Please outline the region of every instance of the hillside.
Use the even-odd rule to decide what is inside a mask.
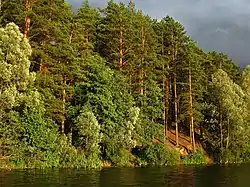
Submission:
[[[167,131],[166,146],[170,146],[171,148],[177,150],[181,156],[179,157],[184,156],[188,157],[193,151],[193,148],[191,143],[190,142],[190,137],[183,133],[184,132],[179,132],[179,144],[178,148],[176,145],[176,141],[175,130],[169,130]],[[202,145],[202,142],[196,139],[196,149],[198,150],[205,156],[207,164],[208,163],[213,163],[213,161],[212,159],[204,149]],[[163,144],[165,143],[159,138],[155,137],[153,142],[157,142]]]

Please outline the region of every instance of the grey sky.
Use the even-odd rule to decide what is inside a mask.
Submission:
[[[250,63],[250,0],[134,0],[138,9],[142,9],[147,14],[154,18],[161,18],[167,15],[171,16],[180,21],[185,27],[189,35],[206,51],[214,50],[226,53],[242,66]],[[106,5],[107,0],[88,0],[94,7],[102,7]],[[67,0],[73,5],[74,9],[78,8],[81,4],[83,0]],[[126,3],[130,0],[119,0]]]

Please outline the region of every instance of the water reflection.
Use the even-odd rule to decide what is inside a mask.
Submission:
[[[68,187],[73,186],[87,186],[85,187],[99,186],[99,184],[100,172],[91,171],[75,170],[22,170],[18,171],[11,171],[13,172],[5,171],[0,171],[1,175],[0,176],[0,186],[3,187],[17,186],[24,187],[43,187],[66,186]]]
[[[180,167],[178,168],[172,172],[168,173],[170,174],[165,174],[165,180],[167,181],[167,185],[165,186],[176,187],[195,187],[196,185],[196,172],[195,168],[190,168]]]
[[[215,166],[199,167],[184,167],[146,168],[130,168],[117,169],[119,168],[104,169],[100,171],[70,170],[36,170],[4,171],[0,171],[0,187],[8,187],[12,186],[27,187],[51,187],[57,186],[74,187],[78,186],[91,187],[122,187],[126,186],[137,187],[246,187],[250,186],[250,165],[242,165],[238,166],[234,165],[230,166]]]

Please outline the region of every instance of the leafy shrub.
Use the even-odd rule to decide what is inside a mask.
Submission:
[[[24,148],[24,160],[27,166],[28,167],[32,168],[59,167],[59,149],[58,151],[59,137],[57,131],[57,127],[55,123],[50,119],[46,119],[41,111],[35,111],[35,109],[25,109],[21,118],[21,122],[24,129],[22,136],[22,145]]]
[[[86,166],[86,160],[84,156],[84,154],[80,154],[80,152],[73,146],[71,144],[70,138],[65,135],[62,135],[60,139],[60,166],[66,168],[71,168],[73,167],[80,168],[78,167],[83,168],[81,167],[85,168]]]
[[[74,146],[75,145],[82,148],[87,156],[89,156],[93,154],[97,155],[100,154],[100,148],[99,144],[101,141],[102,134],[100,132],[101,127],[100,126],[96,118],[91,110],[87,107],[83,107],[79,114],[74,120],[74,128],[77,133],[76,141],[74,142]]]
[[[102,164],[100,159],[99,154],[92,154],[88,156],[86,156],[83,150],[84,149],[78,148],[78,149],[71,145],[71,142],[70,133],[68,137],[66,135],[62,135],[60,141],[60,167],[67,168],[83,168],[94,169],[101,168]]]
[[[120,143],[118,141],[117,145],[115,140],[114,142],[110,142],[106,148],[105,153],[106,153],[105,158],[105,160],[112,163],[112,165],[118,166],[120,167],[124,167],[131,166],[132,155],[127,148],[126,148]]]
[[[182,163],[186,165],[190,164],[191,165],[206,164],[206,159],[204,154],[199,150],[198,149],[196,153],[192,153],[188,156],[182,157]]]
[[[147,165],[145,164],[158,165],[160,166],[165,165],[173,165],[178,164],[179,158],[179,154],[174,150],[172,150],[164,145],[158,143],[154,143],[154,144],[142,149],[139,151],[137,156],[138,156],[137,160],[140,165]]]

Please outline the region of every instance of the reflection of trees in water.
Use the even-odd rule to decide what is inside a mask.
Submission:
[[[250,165],[239,165],[241,166],[234,165],[228,166],[212,165],[214,166],[198,167],[181,167],[176,169],[171,172],[165,174],[165,187],[239,187],[250,186],[250,179],[249,175],[250,175],[249,171]]]
[[[101,171],[100,178],[100,182],[101,186],[106,187],[114,187],[127,186],[131,186],[135,187],[140,186],[139,184],[142,179],[143,179],[142,168],[114,168],[110,169],[105,169]]]
[[[165,167],[160,168],[154,167],[156,168],[148,168],[114,169],[102,170],[100,177],[100,182],[101,186],[106,187],[121,187],[125,186],[142,187],[140,186],[147,187],[196,187],[196,183],[195,168],[180,168],[182,167],[177,168]]]
[[[1,171],[0,180],[0,186],[2,187],[17,186],[34,187],[42,187],[47,185],[47,184],[51,185],[55,184],[54,185],[58,184],[59,174],[59,170],[15,170],[11,171]]]
[[[236,167],[234,168],[232,168],[233,174],[231,174],[231,177],[235,178],[234,179],[234,183],[235,183],[234,187],[237,187],[250,186],[250,174],[249,170],[250,168],[250,164],[246,164],[242,165],[236,169]]]
[[[191,167],[189,168],[181,167],[181,166],[177,168],[176,169],[169,173],[165,174],[165,187],[196,187],[196,173],[195,168]]]
[[[167,186],[165,181],[165,177],[164,177],[166,173],[170,173],[172,170],[172,168],[167,168],[165,167],[161,168],[155,167],[151,167],[153,168],[126,168],[116,169],[118,168],[104,170],[101,172],[100,179],[100,183],[102,187],[122,187],[126,186],[139,187],[160,187]]]
[[[238,187],[249,186],[250,182],[249,171],[250,165],[233,166],[229,166],[225,167],[217,165],[212,166],[198,167],[183,166],[171,168],[172,167],[152,168],[137,168],[109,169],[101,171],[100,176],[100,186],[105,187],[122,187],[126,186],[141,187],[141,186],[146,187]]]
[[[161,168],[155,167],[151,168],[147,168],[115,169],[102,170],[100,177],[100,182],[101,186],[106,187],[119,187],[128,186],[139,187],[143,186],[144,187],[202,187],[200,186],[196,186],[196,172],[195,168],[175,167],[163,167]]]
[[[229,181],[230,175],[225,167],[218,165],[211,165],[213,166],[202,167],[197,170],[197,173],[200,173],[199,177],[197,177],[197,185],[200,187],[229,187],[231,186]]]
[[[57,169],[49,170],[51,169],[48,169],[44,170],[28,170],[4,171],[0,171],[0,187],[20,186],[21,187],[48,187],[63,186],[67,187],[74,186],[95,187],[99,187],[99,183],[100,173],[97,171],[75,170],[77,169],[71,170]]]
[[[229,165],[222,167],[219,168],[221,172],[220,178],[221,184],[223,183],[224,185],[220,185],[220,187],[246,187],[250,186],[250,175],[249,171],[250,165],[248,164],[242,164],[240,165]]]
[[[14,181],[13,172],[9,171],[1,171],[0,174],[0,185],[1,187],[14,186],[15,182]]]
[[[250,182],[249,171],[250,166],[248,165],[230,165],[224,166],[216,165],[212,165],[214,166],[209,166],[201,168],[196,172],[201,174],[201,175],[197,177],[197,187],[240,187],[249,186]]]
[[[250,183],[250,165],[230,166],[226,166],[212,165],[214,166],[200,167],[178,167],[170,168],[172,167],[152,168],[123,168],[119,169],[117,168],[105,169],[101,171],[71,170],[63,170],[59,169],[49,170],[32,170],[0,171],[0,187],[20,186],[21,187],[47,187],[62,186],[69,187],[73,186],[94,187],[123,187],[127,186],[136,187],[244,187],[248,187]]]
[[[93,187],[99,187],[100,185],[100,172],[98,171],[87,171],[83,169],[79,169],[81,170],[69,170],[68,174],[66,174],[64,178],[67,178],[66,185],[67,183],[66,187],[75,186]],[[48,186],[43,186],[46,187]]]

